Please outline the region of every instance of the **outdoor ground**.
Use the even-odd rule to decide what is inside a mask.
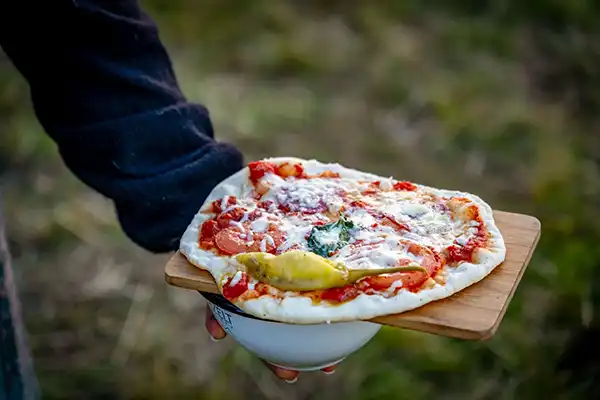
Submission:
[[[592,2],[514,1],[466,2],[469,7],[431,1],[375,2],[365,0],[343,1],[147,0],[142,2],[157,20],[186,95],[209,108],[218,139],[236,144],[250,160],[265,156],[288,155],[320,159],[435,186],[474,192],[488,200],[494,208],[532,214],[543,222],[541,243],[496,337],[480,344],[385,327],[367,346],[347,359],[335,375],[304,374],[294,386],[279,382],[252,357],[230,339],[218,344],[209,341],[203,327],[204,302],[198,294],[165,285],[162,268],[168,255],[154,256],[134,246],[120,231],[110,203],[75,179],[64,167],[52,142],[45,136],[31,112],[26,84],[8,62],[0,57],[0,163],[3,174],[4,207],[36,368],[46,399],[324,399],[335,396],[346,399],[580,399],[583,393],[563,385],[554,368],[570,331],[588,322],[598,303],[591,298],[591,272],[600,265],[599,153],[600,53],[598,34],[600,19]]]

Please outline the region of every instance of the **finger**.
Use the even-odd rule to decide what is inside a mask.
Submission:
[[[338,364],[323,368],[320,370],[327,375],[331,375],[331,374],[335,373],[337,365]]]
[[[298,378],[299,372],[297,371],[286,369],[279,367],[273,365],[264,360],[261,360],[267,367],[269,369],[280,379],[284,380],[288,383],[295,383]]]
[[[207,305],[205,316],[205,326],[212,340],[220,340],[226,337],[226,333],[214,317],[209,307]]]

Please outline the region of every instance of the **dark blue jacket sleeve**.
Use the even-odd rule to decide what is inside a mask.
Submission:
[[[154,253],[177,249],[180,236],[207,195],[216,184],[242,167],[242,155],[234,146],[216,141],[206,107],[188,102],[179,88],[170,61],[153,22],[140,8],[136,0],[82,0],[32,1],[9,1],[0,8],[0,45],[29,84],[35,113],[43,128],[56,143],[67,167],[85,183],[114,201],[121,227],[133,241]]]

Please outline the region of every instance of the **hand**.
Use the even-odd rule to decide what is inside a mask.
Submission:
[[[211,338],[215,341],[221,340],[226,337],[226,333],[214,317],[209,307],[207,305],[206,310],[205,326]],[[293,383],[297,381],[299,375],[298,371],[281,368],[273,365],[264,360],[261,360],[266,366],[270,370],[279,378],[289,383]],[[336,365],[321,369],[326,374],[333,374],[335,371]]]

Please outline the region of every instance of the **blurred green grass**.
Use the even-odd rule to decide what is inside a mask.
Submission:
[[[73,178],[59,160],[52,142],[44,135],[31,112],[26,85],[10,65],[0,59],[0,131],[4,132],[0,156],[8,227],[38,374],[46,399],[86,398],[319,399],[336,395],[348,399],[564,399],[580,399],[583,393],[564,386],[554,367],[570,332],[588,322],[597,304],[591,299],[592,274],[600,262],[600,225],[594,217],[600,212],[597,127],[600,86],[598,35],[600,20],[594,2],[516,1],[459,2],[419,1],[388,2],[313,0],[303,2],[146,0],[142,2],[159,24],[185,94],[209,107],[219,139],[237,144],[249,159],[274,155],[313,157],[436,186],[472,191],[487,199],[494,208],[533,214],[543,222],[541,243],[496,337],[485,343],[473,343],[388,328],[345,362],[331,378],[308,373],[293,387],[276,381],[255,359],[230,341],[216,345],[208,341],[202,326],[203,302],[195,293],[166,287],[161,274],[165,256],[151,256],[134,247],[120,231],[109,203]]]

